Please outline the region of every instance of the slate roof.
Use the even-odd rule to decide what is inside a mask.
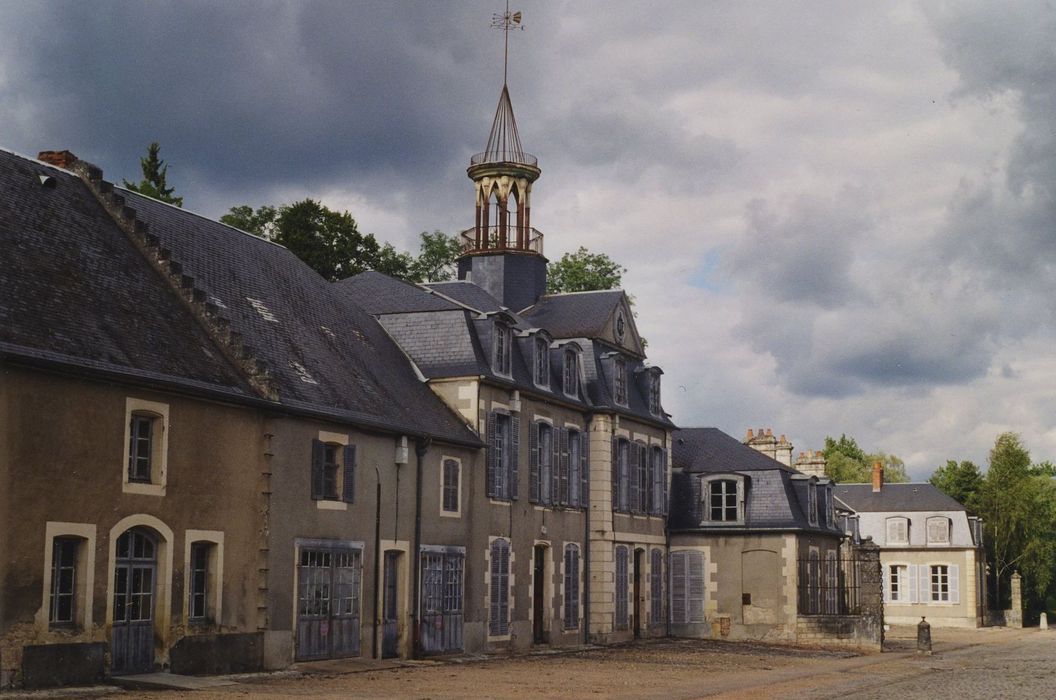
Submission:
[[[368,271],[345,279],[336,283],[337,289],[369,313],[375,315],[399,312],[445,311],[462,309],[462,307],[435,294],[423,293],[423,287],[403,281],[375,271]]]
[[[217,348],[180,301],[168,282],[149,265],[77,177],[27,159],[0,152],[0,229],[3,233],[3,254],[0,261],[2,340],[8,345],[66,355],[76,359],[108,362],[130,370],[194,380],[248,396],[253,394],[236,370],[226,364]],[[474,445],[481,444],[456,415],[418,378],[411,364],[373,317],[284,248],[193,213],[129,192],[120,193],[163,248],[241,336],[256,358],[264,361],[275,379],[281,405],[346,422]],[[54,190],[42,188],[34,173],[44,169],[59,179]]]
[[[598,338],[625,294],[622,290],[603,290],[599,291],[545,295],[535,304],[522,312],[523,318],[530,323],[546,328],[557,338]]]
[[[202,386],[238,396],[254,396],[254,392],[237,370],[229,364],[199,323],[102,210],[84,183],[75,174],[0,150],[0,348],[6,356],[24,358],[171,383]],[[42,174],[54,178],[54,188],[43,187],[39,179]]]
[[[446,282],[431,282],[424,285],[469,307],[483,313],[490,313],[506,309],[499,301],[485,290],[473,283],[465,281],[448,281]]]
[[[837,484],[835,496],[856,512],[936,511],[965,511],[966,507],[930,483],[885,483],[878,494],[873,492],[871,483],[864,484]]]
[[[833,535],[843,534],[841,529],[835,521],[831,526],[811,525],[807,513],[809,479],[796,471],[744,444],[735,438],[715,428],[676,429],[673,434],[672,464],[673,468],[669,526],[672,531],[690,532],[727,533],[742,531],[809,531]],[[744,523],[731,525],[704,523],[702,476],[713,473],[730,473],[744,475],[747,491]],[[824,497],[819,490],[819,499]]]

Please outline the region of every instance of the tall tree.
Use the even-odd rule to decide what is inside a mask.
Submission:
[[[269,205],[264,205],[255,210],[251,206],[245,205],[231,207],[228,213],[221,216],[220,221],[228,225],[269,240],[275,236],[275,223],[278,216],[278,211],[276,207]]]
[[[449,235],[441,231],[437,230],[432,233],[424,232],[420,233],[420,253],[411,266],[411,275],[414,280],[420,282],[432,281],[436,282],[453,280],[457,272],[456,259],[461,253],[462,247],[458,235]]]
[[[592,253],[584,247],[580,247],[576,252],[564,254],[556,263],[550,263],[548,267],[548,278],[547,291],[553,293],[615,289],[619,287],[626,269],[603,253]]]
[[[152,198],[181,207],[184,198],[173,196],[174,189],[168,186],[166,181],[168,165],[159,157],[160,145],[156,142],[152,142],[148,147],[148,152],[146,157],[140,159],[143,178],[137,185],[124,179],[124,185],[127,189]]]
[[[946,465],[938,468],[929,479],[930,483],[974,512],[976,499],[983,482],[983,476],[978,466],[967,460],[959,462],[955,460],[948,460]]]
[[[865,453],[853,437],[842,434],[839,439],[825,437],[825,446],[822,452],[826,460],[825,474],[838,483],[865,483],[871,480],[873,466],[874,462],[880,462],[884,468],[884,480],[889,483],[903,483],[909,480],[902,460],[896,456],[887,454],[882,451],[870,454]]]

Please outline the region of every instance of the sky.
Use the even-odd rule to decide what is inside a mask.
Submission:
[[[542,175],[533,188],[533,224],[543,232],[550,260],[582,245],[622,262],[651,360],[664,369],[664,405],[679,426],[716,426],[740,438],[748,428],[770,427],[800,450],[822,448],[825,435],[851,434],[865,450],[894,453],[920,481],[948,459],[970,459],[983,466],[998,433],[1019,431],[1035,460],[1056,459],[1056,318],[1056,8],[1052,2],[524,2],[510,7],[523,12],[523,31],[510,33],[509,86],[524,148],[538,157]],[[0,0],[0,147],[23,154],[65,148],[102,167],[108,180],[139,179],[138,159],[155,139],[186,209],[216,218],[233,205],[291,202],[307,196],[352,213],[363,231],[412,251],[422,230],[456,232],[473,223],[473,188],[464,171],[473,153],[483,150],[502,84],[502,32],[488,27],[501,2],[20,2]]]

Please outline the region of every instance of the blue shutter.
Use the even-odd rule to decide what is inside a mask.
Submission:
[[[324,497],[323,491],[324,489],[323,483],[324,479],[323,470],[323,465],[325,457],[325,447],[324,443],[317,439],[313,439],[312,444],[311,467],[311,498],[317,500]]]
[[[617,439],[613,438],[611,442],[612,447],[611,456],[612,454],[611,475],[612,499],[612,510],[615,511],[619,510],[619,468],[618,449],[619,443]]]
[[[628,478],[629,486],[629,497],[628,510],[634,512],[639,511],[640,499],[639,477],[640,459],[640,446],[636,443],[632,443],[628,446],[629,458]]]
[[[539,447],[540,443],[539,434],[541,427],[539,423],[531,423],[529,430],[529,465],[530,493],[529,500],[533,503],[539,503],[541,494],[540,491],[540,466]]]
[[[580,458],[581,462],[580,467],[580,496],[578,506],[587,507],[589,503],[589,432],[583,431],[580,435]]]
[[[949,565],[948,570],[949,602],[954,603],[960,603],[959,588],[959,565]]]
[[[519,453],[520,419],[516,416],[511,416],[509,420],[510,439],[508,444],[509,462],[509,466],[508,477],[509,481],[508,494],[510,499],[515,500],[518,498],[518,473]]]
[[[486,491],[488,496],[494,498],[499,497],[496,480],[497,468],[496,439],[496,418],[494,412],[488,412],[486,419],[486,441],[487,445],[486,470]]]
[[[669,612],[672,623],[681,624],[688,622],[687,592],[687,581],[686,576],[687,568],[687,551],[679,551],[671,554],[669,570],[670,580],[670,603]]]
[[[353,504],[355,495],[356,445],[345,445],[343,451],[343,468],[342,501]]]
[[[551,482],[552,486],[551,503],[556,504],[564,504],[567,500],[567,445],[567,430],[554,426],[552,436],[553,453],[552,462],[552,473]]]
[[[688,569],[687,573],[688,583],[688,596],[687,605],[689,622],[704,622],[705,563],[703,553],[698,551],[688,552]]]

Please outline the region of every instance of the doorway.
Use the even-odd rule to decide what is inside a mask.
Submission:
[[[465,554],[461,548],[438,548],[424,550],[421,555],[421,588],[419,642],[423,654],[445,654],[461,651],[463,646],[463,577]]]
[[[632,621],[634,637],[638,639],[641,635],[641,626],[642,617],[641,612],[642,568],[642,562],[644,550],[640,549],[636,549],[634,553],[633,568],[633,616]]]
[[[398,567],[400,551],[387,551],[384,558],[383,581],[382,628],[382,658],[391,658],[399,656],[398,633]]]
[[[533,643],[538,644],[548,644],[546,593],[546,553],[548,548],[543,545],[536,545],[534,549],[533,580]]]
[[[361,553],[359,549],[331,548],[306,548],[301,550],[298,568],[298,604],[296,660],[306,660],[358,656],[360,651],[360,597]]]
[[[156,589],[157,557],[157,540],[153,535],[142,529],[134,528],[121,535],[116,544],[113,617],[111,645],[112,674],[151,673],[154,665],[154,600]]]

